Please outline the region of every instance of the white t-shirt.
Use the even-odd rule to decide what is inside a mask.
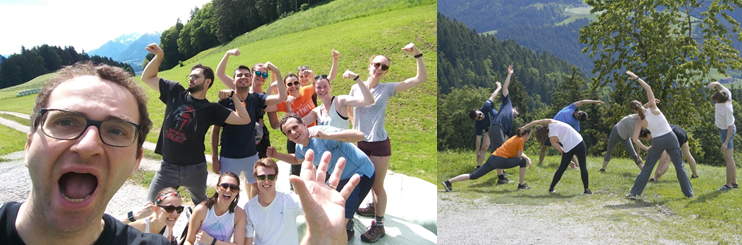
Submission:
[[[365,136],[364,142],[377,142],[386,140],[388,136],[384,126],[385,120],[385,112],[389,99],[396,94],[395,93],[397,82],[393,82],[389,83],[378,83],[378,85],[370,89],[370,91],[375,100],[374,104],[362,107],[353,107],[354,112],[353,129],[363,132]],[[358,84],[354,84],[351,88],[349,95],[354,96],[360,96],[360,89]]]
[[[299,239],[297,229],[296,219],[299,215],[303,215],[303,211],[298,196],[277,191],[275,199],[267,207],[263,207],[258,201],[258,195],[247,202],[244,208],[247,216],[246,231],[245,237],[254,237],[254,244],[260,245],[267,244],[279,244],[284,245],[299,244]]]
[[[726,88],[722,88],[729,96],[729,100],[725,103],[715,103],[715,122],[716,126],[720,129],[728,129],[728,127],[734,125],[735,120],[733,114],[732,96],[730,91]]]
[[[556,123],[549,123],[548,126],[549,130],[548,137],[556,136],[562,144],[564,152],[568,152],[570,151],[581,142],[584,140],[579,133],[573,128],[570,125],[560,121],[556,121]]]

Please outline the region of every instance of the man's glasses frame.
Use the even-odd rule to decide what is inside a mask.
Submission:
[[[138,138],[140,127],[138,124],[120,119],[109,119],[101,121],[90,119],[81,114],[76,112],[59,109],[42,108],[39,111],[33,126],[34,128],[39,127],[44,134],[51,138],[62,140],[74,140],[80,137],[86,130],[89,126],[93,125],[98,128],[98,135],[100,139],[104,144],[115,147],[127,147],[134,143]],[[76,129],[71,128],[71,126],[81,126],[79,125],[64,125],[54,128],[48,125],[51,114],[52,118],[59,121],[55,123],[68,123],[75,119],[81,123],[83,118],[86,123],[83,127]],[[116,137],[115,133],[111,133],[108,129],[122,131],[131,136],[131,139],[120,137]],[[129,130],[121,130],[129,127]]]

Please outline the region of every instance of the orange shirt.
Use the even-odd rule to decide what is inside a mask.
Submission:
[[[524,139],[518,136],[514,136],[509,139],[500,147],[493,152],[492,155],[501,157],[506,158],[512,158],[516,156],[519,151],[523,151],[524,147]]]
[[[311,98],[315,91],[314,87],[312,85],[308,85],[301,88],[299,97],[295,99],[291,106],[293,112],[301,117],[307,116],[311,110],[315,108],[315,106]],[[277,110],[279,111],[286,112],[287,110],[286,105],[286,101],[277,104]],[[311,122],[311,124],[307,125],[309,127],[317,125],[315,122]]]

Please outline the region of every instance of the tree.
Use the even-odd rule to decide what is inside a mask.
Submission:
[[[738,51],[733,49],[731,39],[736,35],[737,40],[742,40],[738,33],[740,24],[727,14],[734,9],[740,7],[739,1],[715,1],[708,3],[695,1],[655,0],[628,0],[606,1],[588,0],[587,4],[593,7],[591,13],[598,14],[598,20],[581,29],[579,41],[589,46],[581,51],[590,54],[591,58],[596,56],[593,73],[598,76],[592,79],[599,87],[615,83],[615,88],[619,95],[614,97],[618,106],[611,114],[621,111],[628,112],[628,100],[635,99],[645,102],[647,97],[643,89],[634,82],[626,79],[625,70],[631,70],[644,79],[653,89],[655,97],[663,101],[662,109],[668,120],[682,126],[690,126],[702,120],[711,120],[709,113],[698,109],[704,97],[695,95],[705,85],[701,78],[707,77],[712,68],[725,75],[725,70],[739,68],[742,64]],[[726,25],[719,21],[720,17],[728,21]]]

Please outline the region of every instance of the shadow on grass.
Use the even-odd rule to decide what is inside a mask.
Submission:
[[[700,204],[708,202],[722,194],[722,192],[720,191],[713,191],[696,197],[695,199],[687,203],[686,206],[687,207],[691,205]]]
[[[615,205],[605,205],[604,208],[613,209],[628,209],[643,208],[650,207],[656,205],[657,205],[657,203],[653,203],[647,202],[643,200],[634,200],[636,201],[631,201],[627,203]]]

